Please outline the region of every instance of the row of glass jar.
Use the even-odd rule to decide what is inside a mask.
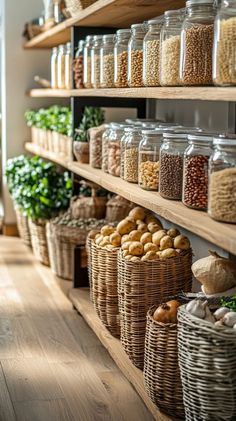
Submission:
[[[158,191],[163,198],[175,200],[182,200],[185,205],[194,209],[207,210],[208,204],[208,195],[209,175],[210,173],[209,210],[212,217],[220,221],[236,223],[236,143],[235,136],[218,136],[203,132],[199,128],[163,127],[158,127],[146,128],[127,126],[123,124],[112,123],[106,127],[102,141],[102,169],[115,176],[119,176],[130,183],[138,183],[141,188],[148,190]]]
[[[71,44],[70,42],[65,45],[61,45],[52,49],[51,62],[51,85],[52,89],[72,89],[72,57]]]

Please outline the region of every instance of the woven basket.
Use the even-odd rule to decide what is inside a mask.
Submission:
[[[49,266],[49,257],[47,241],[46,234],[46,223],[42,222],[36,222],[29,219],[29,225],[31,237],[32,246],[33,252],[37,260],[38,260],[45,265]]]
[[[92,245],[94,241],[95,236],[101,231],[99,230],[92,230],[88,235],[86,241],[86,249],[88,260],[88,272],[90,291],[90,299],[93,303],[93,297],[92,278]]]
[[[69,160],[72,160],[72,138],[68,136],[60,134],[59,135],[59,153],[65,157]]]
[[[92,4],[96,2],[96,0],[67,0],[65,1],[67,10],[68,10],[72,17],[82,10],[86,8]]]
[[[113,336],[119,337],[120,333],[118,304],[117,281],[117,258],[119,249],[107,250],[107,249],[98,247],[93,241],[91,246],[92,256],[91,262],[92,264],[92,298],[97,314],[103,323]]]
[[[186,421],[236,421],[236,331],[231,328],[226,328],[218,327],[208,322],[195,317],[186,312],[186,306],[182,306],[179,310],[178,315],[178,337],[179,359],[183,390]]]
[[[98,197],[97,194],[99,187],[92,187],[91,192],[91,197],[78,197],[72,198],[71,205],[71,209],[73,218],[77,219],[81,218],[86,219],[93,218],[98,219],[102,219],[105,217],[106,211],[107,197]],[[91,183],[86,182],[84,184],[88,185]]]
[[[31,237],[30,233],[28,217],[23,215],[23,214],[17,207],[15,208],[16,216],[17,226],[19,234],[23,241],[27,246],[31,247]]]
[[[191,290],[192,282],[192,274],[191,270],[192,258],[192,250],[182,252],[179,256],[164,260],[158,260],[147,262],[131,262],[124,259],[120,251],[118,261],[118,286],[119,308],[121,332],[121,341],[124,348],[130,359],[138,368],[143,369],[144,357],[144,350],[146,323],[146,314],[150,307],[164,302],[169,296],[174,295],[182,291],[187,292]]]
[[[177,324],[163,323],[155,321],[152,317],[156,308],[156,306],[148,310],[147,318],[147,322],[145,340],[144,374],[145,388],[149,396],[154,403],[165,412],[173,416],[184,418],[184,409],[182,388],[178,363],[177,329]]]
[[[109,222],[120,221],[126,217],[130,211],[134,206],[135,205],[131,202],[120,196],[113,196],[107,203],[106,218]]]

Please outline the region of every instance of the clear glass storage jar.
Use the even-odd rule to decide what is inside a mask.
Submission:
[[[114,34],[108,34],[103,36],[103,38],[100,53],[100,86],[103,88],[110,88],[114,87],[114,42],[115,38]]]
[[[75,57],[73,64],[74,78],[75,88],[80,89],[84,88],[83,79],[83,58],[84,44],[84,40],[80,40],[78,44],[78,46],[76,50]]]
[[[60,44],[57,58],[57,62],[58,80],[58,88],[60,89],[64,89],[66,88],[65,83],[65,63],[66,47],[65,45],[61,45]]]
[[[214,219],[223,222],[232,223],[236,224],[236,135],[231,136],[214,138],[213,145],[214,150],[209,163],[209,197],[208,214]]]
[[[145,34],[145,29],[144,24],[135,24],[131,26],[131,35],[128,46],[128,85],[131,87],[143,87],[143,41]]]
[[[92,87],[91,82],[91,52],[93,44],[93,36],[90,35],[86,37],[85,42],[83,56],[83,81],[84,87],[89,89]]]
[[[148,28],[148,32],[146,34],[144,38],[143,47],[143,82],[144,86],[150,87],[155,86],[160,86],[160,35],[161,29],[163,22],[163,17],[153,20],[149,20],[147,24]]]
[[[130,29],[121,29],[116,32],[114,51],[114,83],[116,88],[128,87],[128,45],[131,33]]]
[[[121,151],[120,156],[121,154],[120,163],[120,178],[124,179],[124,167],[125,149],[125,145],[128,140],[130,136],[130,127],[128,127],[124,129],[124,133],[121,140]]]
[[[220,8],[215,19],[214,30],[213,64],[213,83],[220,86],[225,86],[236,85],[236,66],[235,62],[236,48],[236,0],[223,0]]]
[[[94,36],[93,45],[91,51],[91,83],[93,88],[100,88],[100,53],[102,42],[102,36],[96,35],[98,36]]]
[[[213,135],[208,133],[199,134],[193,135],[188,135],[188,146],[185,151],[184,156],[184,168],[183,187],[182,200],[185,205],[193,209],[206,210],[208,202],[208,181],[209,159],[212,152]]]
[[[56,47],[52,49],[51,60],[51,88],[53,89],[57,89],[58,87],[58,71],[57,67],[58,53],[58,48]]]
[[[124,180],[133,183],[138,183],[139,163],[139,145],[142,139],[142,129],[138,127],[131,127],[126,129],[129,135],[124,145]]]
[[[160,82],[161,86],[175,86],[180,84],[179,74],[180,58],[180,39],[181,29],[184,18],[184,10],[171,10],[164,13],[164,22],[161,30],[160,39]]]
[[[215,6],[213,0],[189,0],[186,4],[186,16],[182,26],[181,37],[181,48],[180,71],[180,80],[183,85],[208,85],[212,84],[212,56],[213,46],[214,24],[214,20],[216,12]]]
[[[110,136],[111,131],[112,129],[112,125],[115,125],[115,123],[111,123],[109,124],[105,124],[104,127],[104,131],[102,137],[102,170],[107,173],[108,173],[108,156],[109,154],[108,147]]]
[[[159,157],[161,144],[162,142],[163,130],[155,129],[146,129],[142,131],[142,139],[139,145],[139,186],[146,190],[151,190],[158,191],[159,185]]]
[[[69,41],[66,45],[65,64],[65,88],[68,89],[72,89],[72,59],[71,44]]]
[[[118,124],[113,124],[111,125],[111,129],[109,134],[108,151],[108,173],[114,176],[119,177],[120,177],[120,173],[121,153],[121,140],[124,134],[124,129],[128,126],[121,124],[116,123]]]

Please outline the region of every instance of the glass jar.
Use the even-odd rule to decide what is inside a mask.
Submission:
[[[180,71],[180,77],[182,85],[208,85],[212,84],[212,54],[213,46],[214,24],[214,20],[216,11],[213,0],[189,0],[186,4],[186,17],[183,23],[181,34],[181,48]]]
[[[124,168],[125,150],[125,145],[128,140],[130,136],[130,127],[128,127],[124,129],[124,133],[121,140],[121,151],[120,156],[121,154],[120,171],[120,178],[124,179]]]
[[[138,126],[143,126],[144,124],[148,124],[153,123],[151,124],[156,124],[164,122],[164,120],[156,119],[148,119],[136,118],[132,119],[128,118],[125,120],[127,124]]]
[[[103,38],[100,53],[100,84],[101,88],[110,88],[114,87],[114,41],[115,39],[114,34],[107,34],[109,35],[104,35]]]
[[[128,45],[128,85],[131,87],[139,87],[143,86],[143,41],[145,34],[145,29],[143,24],[135,24],[131,26],[131,36]]]
[[[93,44],[93,36],[90,35],[86,37],[85,42],[83,54],[83,81],[84,87],[89,89],[92,87],[91,82],[91,51]]]
[[[128,87],[128,45],[131,33],[130,29],[121,29],[116,32],[114,51],[114,79],[115,87],[120,88],[124,87]]]
[[[214,29],[214,36],[213,59],[213,78],[214,84],[221,86],[225,86],[236,85],[236,67],[235,62],[236,40],[235,32],[236,32],[236,0],[225,0],[221,3],[221,7],[219,10],[215,20]]]
[[[71,44],[69,41],[66,45],[65,64],[65,88],[68,89],[72,89],[72,59]]]
[[[161,86],[176,86],[180,84],[179,74],[180,58],[180,39],[181,29],[184,18],[184,10],[171,10],[164,13],[164,22],[161,30],[160,39],[161,44],[160,51],[160,82]]]
[[[57,89],[58,87],[58,71],[57,67],[58,53],[58,48],[56,47],[52,49],[51,60],[51,88],[53,89]]]
[[[53,8],[54,20],[56,24],[57,24],[63,21],[65,18],[62,12],[62,10],[66,8],[64,0],[53,0]]]
[[[93,88],[100,88],[100,51],[102,43],[102,38],[104,37],[96,35],[98,36],[94,36],[93,45],[91,52],[91,83]]]
[[[123,136],[124,132],[124,128],[128,127],[122,124],[112,124],[111,126],[111,130],[109,135],[108,150],[108,173],[114,176],[119,177],[120,175],[120,165],[121,161],[120,157],[121,153],[121,140]]]
[[[205,210],[207,209],[208,197],[208,178],[209,158],[212,152],[213,135],[207,133],[205,134],[188,135],[188,146],[185,151],[184,156],[184,169],[183,190],[182,199],[184,204],[189,207],[194,209]]]
[[[102,137],[102,170],[107,173],[108,173],[108,147],[110,136],[112,124],[116,124],[115,123],[111,123],[109,124],[105,124],[104,127],[104,131]]]
[[[57,62],[58,80],[58,88],[61,89],[65,89],[65,59],[66,49],[65,45],[61,45],[60,44],[57,58]]]
[[[147,26],[148,24],[148,31],[144,38],[143,47],[143,55],[144,53],[143,62],[143,84],[148,87],[155,86],[160,86],[160,36],[161,28],[163,24],[163,17],[153,20],[148,21]]]
[[[142,130],[142,139],[139,145],[139,178],[138,182],[140,187],[146,190],[151,190],[158,191],[159,183],[159,157],[160,149],[162,141],[163,130],[153,129]]]
[[[208,214],[214,219],[223,222],[232,223],[236,224],[236,148],[236,135],[228,135],[230,136],[214,138],[213,145],[214,150],[209,162],[209,197]]]
[[[83,58],[84,44],[84,40],[80,40],[76,51],[75,58],[73,62],[74,80],[75,86],[77,89],[81,89],[84,88],[83,79]]]
[[[133,183],[138,183],[139,153],[139,145],[142,139],[142,129],[137,127],[131,127],[125,130],[129,131],[128,132],[128,136],[126,141],[124,144],[124,180]]]

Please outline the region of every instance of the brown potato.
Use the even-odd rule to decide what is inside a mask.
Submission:
[[[183,250],[187,250],[191,247],[189,239],[186,236],[182,235],[178,235],[174,240],[174,248]]]
[[[158,225],[162,228],[162,224],[160,220],[152,214],[150,214],[146,216],[145,220],[146,224],[153,223],[157,224]]]
[[[141,258],[137,256],[133,256],[130,260],[132,262],[140,262],[141,260]]]
[[[130,241],[123,243],[121,247],[122,250],[128,250],[129,248],[129,246],[133,243]]]
[[[147,232],[143,234],[142,235],[140,239],[140,242],[144,245],[148,243],[151,243],[152,241],[152,234],[148,232]]]
[[[143,221],[141,224],[140,222],[137,226],[137,230],[141,232],[142,233],[148,232],[147,223],[146,225]]]
[[[123,235],[121,239],[121,244],[123,244],[128,241],[129,241],[129,234],[125,234],[127,235]]]
[[[112,233],[109,238],[111,245],[116,246],[114,247],[119,247],[121,244],[121,236],[117,231],[113,233]]]
[[[158,255],[157,257],[156,252],[152,251],[148,251],[142,258],[141,260],[144,261],[156,260],[158,259]]]
[[[108,236],[114,232],[115,230],[115,228],[111,226],[107,225],[101,228],[101,234],[104,236]]]
[[[117,225],[117,230],[120,235],[122,235],[129,234],[131,231],[136,229],[136,224],[134,220],[131,219],[133,218],[127,218],[123,220]]]
[[[141,207],[138,206],[134,208],[129,212],[129,216],[134,219],[137,220],[141,220],[143,221],[146,215],[145,209]]]
[[[105,247],[106,249],[111,250],[115,249],[117,247],[112,245],[112,244],[107,244]]]
[[[129,256],[129,250],[125,250],[123,251],[123,255],[125,258],[128,254]]]
[[[158,250],[158,246],[154,245],[156,244],[150,243],[146,243],[144,246],[144,253],[146,253],[150,251],[155,252],[159,251]]]
[[[143,249],[143,244],[140,242],[135,241],[134,243],[133,241],[129,247],[129,253],[134,256],[141,256],[143,253],[144,247]]]
[[[163,259],[167,259],[173,257],[175,257],[177,254],[175,249],[171,248],[168,248],[164,250],[161,253],[160,258]]]
[[[152,235],[152,242],[158,246],[160,246],[160,242],[163,237],[167,235],[166,232],[166,230],[161,230],[159,231],[158,231]]]
[[[173,240],[170,236],[166,235],[167,236],[162,237],[160,241],[160,250],[162,251],[166,249],[174,247],[173,246]]]
[[[130,261],[133,256],[131,255],[127,255],[123,258],[126,258],[124,259]]]
[[[96,238],[95,242],[97,245],[101,245],[99,244],[103,241],[103,237],[101,234],[100,236]]]
[[[137,230],[134,230],[130,232],[129,235],[129,241],[139,241],[141,237],[142,233],[141,232]]]
[[[176,228],[172,228],[168,230],[167,233],[170,237],[174,238],[180,234],[180,233]]]
[[[158,224],[152,222],[148,224],[148,228],[149,232],[153,234],[158,231],[162,229],[161,228]]]

